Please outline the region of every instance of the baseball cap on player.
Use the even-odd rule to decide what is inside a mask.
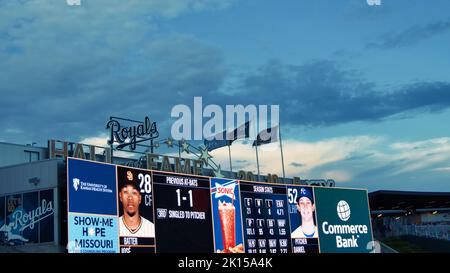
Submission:
[[[136,190],[139,192],[140,190],[137,185],[133,180],[129,181],[131,180],[126,179],[122,184],[119,190],[122,190],[124,187],[131,186]]]
[[[300,188],[297,199],[296,200],[297,204],[298,203],[300,198],[305,197],[307,197],[313,204],[314,202],[312,192],[312,190],[308,188]]]

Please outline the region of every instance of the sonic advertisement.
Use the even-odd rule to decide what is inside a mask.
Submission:
[[[251,182],[145,170],[69,158],[68,163],[68,247],[69,253],[132,253],[136,252],[155,253],[295,253],[371,252],[372,232],[370,222],[367,191],[362,190]],[[34,204],[39,200],[31,196],[19,195],[1,199],[5,205],[11,199],[9,208],[23,207],[23,198]],[[2,218],[9,217],[9,210],[5,207],[6,214]],[[26,233],[32,237],[35,233]]]
[[[212,205],[213,210],[214,228],[216,252],[219,253],[244,253],[244,248],[242,236],[242,231],[241,212],[238,181],[236,180],[213,178],[211,180]]]

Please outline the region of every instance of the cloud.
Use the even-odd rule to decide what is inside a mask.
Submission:
[[[450,138],[438,138],[424,141],[410,142],[405,143],[401,142],[392,144],[391,147],[395,154],[394,159],[403,160],[402,166],[392,174],[394,175],[409,172],[415,171],[431,167],[436,164],[450,160]]]
[[[102,132],[109,116],[120,116],[137,119],[147,115],[158,121],[164,132],[169,131],[168,117],[172,106],[192,97],[193,93],[215,90],[221,84],[224,74],[222,53],[214,47],[203,42],[192,36],[179,34],[162,35],[157,29],[160,22],[185,13],[224,8],[234,1],[206,1],[202,0],[172,1],[84,1],[81,7],[68,7],[64,1],[2,1],[0,11],[0,90],[2,97],[0,104],[0,115],[7,117],[0,120],[0,128],[16,128],[27,132],[21,136],[13,135],[12,131],[4,132],[6,138],[13,138],[17,142],[33,140],[44,144],[48,138],[71,139],[95,136]]]
[[[387,138],[376,136],[344,136],[346,137],[332,138],[311,142],[289,139],[283,142],[286,176],[289,177],[298,176],[304,179],[333,179],[339,184],[347,186],[366,187],[373,189],[383,188],[388,189],[394,187],[406,189],[410,186],[410,182],[421,181],[417,177],[425,180],[430,171],[444,173],[448,172],[448,165],[450,161],[450,138],[438,138],[407,142],[392,142]],[[245,170],[250,171],[256,174],[256,159],[255,150],[250,145],[246,145],[240,140],[231,145],[234,170],[236,170],[235,162],[244,160],[248,163],[238,166]],[[280,149],[264,151],[259,149],[260,170],[262,174],[272,173],[282,176]],[[228,149],[217,149],[212,152],[215,161],[222,165],[222,169],[226,170],[228,166]]]
[[[348,172],[343,170],[332,170],[324,172],[324,179],[332,179],[339,182],[344,183],[349,181],[353,178],[352,177],[351,173]]]
[[[308,177],[323,177],[324,173],[332,171],[341,175],[340,177],[350,177],[350,173],[345,173],[344,169],[336,172],[335,168],[331,169],[315,171],[323,166],[344,160],[349,156],[363,150],[368,150],[377,143],[382,142],[384,138],[368,136],[352,136],[348,137],[332,138],[314,142],[307,142],[290,139],[283,141],[283,146],[286,177],[299,176],[303,178]],[[260,170],[262,174],[273,173],[282,176],[281,156],[279,148],[275,149],[261,149],[267,145],[262,145],[259,154]],[[239,160],[245,160],[246,164],[240,165],[243,169],[257,173],[256,166],[256,155],[255,150],[251,145],[245,144],[241,141],[235,141],[231,147],[233,163]],[[217,149],[211,152],[217,162],[223,166],[229,166],[228,149]],[[303,163],[297,163],[299,159]]]
[[[450,138],[437,138],[406,142],[391,142],[387,137],[361,135],[325,139],[318,141],[304,141],[289,139],[283,141],[284,156],[286,176],[291,177],[297,176],[303,179],[334,179],[338,185],[349,187],[362,187],[374,190],[379,189],[392,189],[407,190],[413,183],[422,187],[425,180],[432,190],[434,186],[446,188],[444,181],[449,180],[445,176],[450,169]],[[241,140],[236,140],[231,147],[233,171],[245,170],[257,174],[256,157],[255,149],[249,144]],[[281,156],[279,147],[275,149],[262,149],[265,145],[261,145],[259,151],[260,172],[264,175],[270,173],[282,176]],[[225,171],[229,169],[228,148],[222,148],[211,151],[214,162],[221,165],[221,169]],[[82,139],[78,142],[94,145],[104,146],[108,138],[105,134],[94,137]],[[129,153],[115,152],[115,155],[127,158],[136,157]],[[172,150],[162,151],[156,153],[164,153],[169,155],[178,156],[178,153]],[[182,154],[183,157],[193,157],[193,155]],[[445,177],[439,177],[440,173]]]
[[[443,172],[450,172],[450,167],[442,167],[440,168],[436,168],[432,169],[432,171]]]
[[[8,128],[4,131],[7,133],[14,134],[19,134],[23,133],[23,130],[15,128]]]
[[[363,161],[363,166],[354,177],[354,180],[358,180],[368,182],[379,183],[379,180],[392,181],[397,183],[401,181],[407,185],[407,181],[411,181],[415,176],[423,176],[425,181],[425,176],[431,171],[443,170],[441,166],[450,164],[450,138],[435,138],[421,141],[403,142],[395,142],[385,146],[385,149],[378,148],[373,150],[374,154],[368,159]],[[432,177],[428,177],[429,181],[433,181]]]
[[[347,158],[344,160],[351,161],[356,161],[365,159],[370,157],[374,155],[374,153],[361,154],[355,153],[355,155],[351,155]]]
[[[389,49],[400,48],[410,46],[418,43],[423,40],[442,34],[450,30],[450,20],[442,20],[438,21],[424,25],[419,25],[413,26],[401,32],[393,33],[387,33],[381,36],[375,41],[373,41],[366,45],[367,48],[385,49]]]
[[[2,97],[0,104],[0,123],[5,139],[13,139],[17,142],[32,141],[43,143],[49,138],[73,140],[95,136],[105,132],[104,127],[109,116],[120,116],[139,119],[146,115],[157,121],[162,134],[169,132],[172,120],[168,118],[171,108],[178,103],[189,104],[194,96],[202,95],[205,104],[280,104],[282,122],[288,127],[292,125],[309,126],[326,126],[357,121],[379,121],[406,112],[416,115],[422,112],[435,112],[448,108],[450,104],[450,82],[416,82],[391,90],[380,90],[376,83],[364,79],[358,71],[342,68],[339,63],[327,60],[314,60],[301,64],[286,64],[276,60],[270,60],[259,68],[242,72],[236,77],[230,77],[230,67],[226,65],[225,54],[218,46],[209,44],[191,35],[177,34],[162,34],[159,30],[160,23],[187,13],[228,8],[234,1],[208,1],[204,0],[168,1],[84,1],[81,7],[68,7],[63,0],[57,4],[52,0],[31,1],[2,1],[0,5],[0,90]],[[13,128],[25,132],[20,136],[5,128]],[[232,86],[232,90],[226,90],[226,86]]]
[[[109,138],[106,134],[101,134],[100,136],[92,137],[85,138],[80,140],[79,143],[80,143],[97,146],[102,147],[108,147],[107,140],[108,142]]]
[[[303,167],[304,165],[304,164],[296,162],[293,162],[289,164],[290,166],[297,167]]]
[[[336,62],[324,60],[318,60],[299,65],[288,65],[276,60],[271,60],[255,71],[242,75],[239,97],[230,96],[221,98],[221,101],[225,101],[230,104],[279,104],[283,122],[293,125],[310,126],[327,126],[357,121],[375,122],[406,113],[412,116],[425,112],[437,112],[450,107],[450,82],[416,82],[397,87],[389,90],[380,90],[376,83],[365,80],[358,71],[344,69]]]
[[[98,136],[85,138],[77,142],[79,143],[86,144],[101,147],[108,147],[110,146],[106,143],[109,139],[109,135],[108,137],[106,134],[102,134]],[[124,158],[133,158],[135,159],[142,155],[138,154],[129,152],[118,151],[114,151],[114,156]]]

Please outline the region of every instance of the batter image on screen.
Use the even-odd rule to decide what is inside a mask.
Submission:
[[[297,238],[318,238],[318,230],[316,224],[315,226],[314,217],[315,207],[313,198],[311,190],[306,188],[301,188],[298,194],[299,194],[296,200],[296,204],[297,210],[301,218],[301,222],[300,226],[293,231],[290,237],[294,239]]]
[[[119,222],[120,236],[137,237],[155,237],[155,230],[154,225],[151,221],[141,216],[139,209],[142,199],[141,195],[140,190],[134,182],[126,179],[119,189],[119,198],[123,208],[123,215],[119,217]]]

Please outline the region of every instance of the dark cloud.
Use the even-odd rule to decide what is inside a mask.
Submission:
[[[296,162],[293,162],[289,164],[290,166],[297,167],[297,168],[300,167],[304,166],[304,164]]]
[[[169,118],[171,109],[175,104],[191,102],[194,95],[206,94],[212,90],[218,89],[225,75],[221,53],[189,36],[176,35],[158,39],[148,43],[140,50],[135,50],[136,60],[124,63],[125,56],[130,54],[129,50],[123,49],[124,56],[110,53],[99,58],[100,51],[80,52],[73,48],[55,53],[52,58],[58,59],[60,63],[56,69],[53,60],[42,59],[36,71],[32,71],[29,67],[37,64],[26,56],[19,56],[17,61],[7,63],[0,60],[0,69],[5,72],[0,77],[2,84],[0,88],[2,99],[0,113],[4,117],[0,122],[0,127],[5,130],[19,128],[25,132],[21,136],[10,134],[4,135],[18,142],[36,141],[43,145],[48,138],[56,138],[76,141],[80,138],[95,136],[106,132],[104,127],[110,115],[136,119],[141,119],[146,115],[157,121],[164,136],[168,137],[170,130]],[[71,55],[78,53],[84,54],[78,58]],[[77,59],[82,59],[83,63],[78,62]]]
[[[49,0],[36,1],[6,1],[0,10],[0,113],[0,135],[5,139],[21,143],[35,140],[43,145],[48,138],[75,140],[106,133],[104,126],[110,116],[120,116],[141,120],[146,114],[158,121],[162,132],[170,132],[168,119],[171,107],[197,94],[203,94],[218,89],[224,76],[222,53],[192,36],[176,34],[162,35],[157,29],[161,22],[185,13],[226,8],[234,1],[230,0],[216,0],[205,3],[201,0],[173,1],[162,0],[138,2],[113,0],[106,6],[98,1],[75,8]],[[17,129],[24,132],[18,136]]]
[[[339,64],[331,61],[316,61],[300,65],[286,65],[276,61],[269,61],[257,71],[249,74],[242,78],[241,93],[237,96],[221,97],[220,100],[232,104],[279,104],[282,122],[292,124],[306,126],[324,126],[357,121],[379,121],[401,113],[409,113],[411,117],[422,112],[435,112],[448,108],[450,104],[450,82],[419,82],[401,86],[393,90],[378,90],[376,84],[366,80],[356,71],[342,69]]]
[[[180,103],[192,106],[194,96],[203,96],[203,104],[235,105],[240,104],[280,104],[282,123],[305,126],[326,126],[357,121],[379,121],[401,113],[408,113],[412,116],[425,112],[435,112],[448,108],[450,104],[450,84],[446,82],[425,82],[415,83],[384,92],[378,91],[376,84],[365,80],[356,71],[344,70],[337,63],[329,61],[316,61],[300,65],[287,65],[277,61],[270,61],[255,71],[243,75],[239,80],[239,94],[228,95],[220,91],[228,74],[220,51],[191,37],[178,35],[169,37],[162,37],[145,45],[135,52],[132,61],[122,64],[123,60],[114,54],[109,57],[97,58],[95,52],[83,58],[86,62],[82,66],[69,58],[57,69],[51,69],[51,64],[44,61],[41,68],[35,74],[16,64],[3,77],[1,115],[9,117],[0,121],[0,125],[4,130],[23,129],[27,139],[17,141],[44,141],[51,137],[73,140],[74,136],[87,137],[106,132],[104,127],[109,116],[120,116],[139,119],[146,115],[159,122],[161,131],[167,138],[171,126],[170,111],[173,106]],[[17,135],[9,133],[11,137],[17,139]],[[0,66],[7,67],[1,61]],[[63,53],[60,58],[65,61]]]
[[[416,44],[421,41],[446,32],[450,30],[450,20],[440,21],[431,23],[426,25],[419,25],[413,26],[401,32],[393,33],[388,33],[381,36],[375,41],[371,42],[365,46],[368,48],[387,49],[400,48],[410,46]]]
[[[171,128],[170,109],[180,103],[192,106],[193,96],[203,96],[203,104],[233,105],[240,104],[279,104],[283,123],[307,126],[324,126],[355,121],[377,121],[399,113],[414,111],[437,111],[447,108],[450,104],[449,82],[429,82],[415,83],[393,90],[379,92],[375,83],[363,79],[358,72],[343,69],[334,61],[318,60],[299,65],[284,64],[276,60],[269,61],[258,69],[241,73],[237,79],[233,79],[233,95],[227,94],[226,86],[231,75],[220,49],[191,36],[178,34],[162,35],[156,31],[151,12],[147,13],[138,5],[123,5],[127,10],[122,14],[118,5],[98,15],[87,9],[68,9],[63,5],[53,5],[50,0],[37,5],[38,1],[31,1],[23,6],[15,2],[0,10],[0,72],[0,116],[0,135],[2,139],[21,143],[33,141],[43,145],[48,138],[76,140],[105,133],[105,124],[110,116],[120,116],[139,120],[148,115],[159,123],[161,135],[168,137]],[[162,13],[169,17],[182,11],[184,6],[172,4],[163,8]],[[149,2],[149,10],[153,7]]]
[[[236,163],[248,163],[248,160],[235,160]]]

